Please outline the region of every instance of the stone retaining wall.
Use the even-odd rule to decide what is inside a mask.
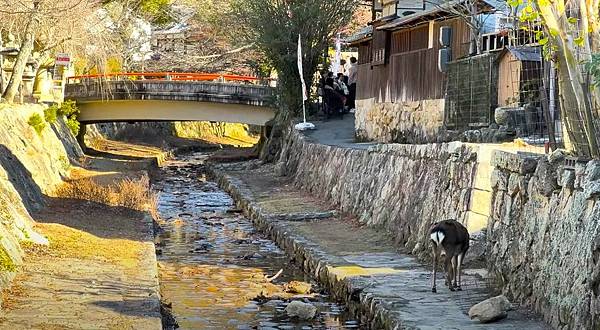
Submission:
[[[137,122],[135,123],[103,123],[87,125],[86,136],[87,141],[91,142],[95,139],[102,138],[125,141],[129,140],[138,141],[143,141],[149,143],[154,143],[166,140],[171,137],[176,137],[192,139],[198,139],[210,141],[216,138],[231,138],[235,140],[239,140],[239,144],[246,144],[250,145],[256,143],[260,134],[260,126],[235,123],[191,122]]]
[[[477,166],[475,153],[466,145],[459,143],[419,145],[382,145],[366,149],[351,149],[328,146],[310,142],[305,136],[294,131],[290,133],[282,151],[281,162],[287,174],[295,176],[295,184],[317,196],[332,202],[343,211],[356,215],[361,223],[383,227],[393,234],[398,243],[405,246],[415,254],[424,257],[429,254],[428,231],[431,224],[442,219],[454,218],[467,224],[467,213]]]
[[[370,99],[367,100],[357,100],[357,108],[355,116],[356,120],[356,134],[359,139],[365,141],[375,141],[389,143],[418,143],[441,142],[440,137],[443,133],[444,99],[416,101],[417,102],[381,103],[377,103]]]
[[[531,305],[556,329],[598,329],[600,325],[600,206],[600,161],[593,161],[586,164],[578,164],[573,168],[566,168],[560,154],[539,160],[496,151],[491,164],[495,167],[492,177],[492,210],[488,227],[487,255],[490,268],[503,283],[505,292],[518,302]]]
[[[598,329],[600,324],[600,207],[597,202],[600,197],[600,161],[594,161],[571,168],[565,167],[564,157],[559,152],[548,157],[531,154],[519,155],[495,150],[491,162],[494,169],[491,176],[492,190],[487,235],[486,256],[489,268],[509,297],[518,303],[532,306],[556,329]],[[427,230],[432,222],[447,218],[455,218],[469,226],[468,209],[477,169],[477,156],[471,147],[458,143],[421,145],[381,145],[367,149],[353,149],[328,146],[312,142],[300,133],[290,131],[282,153],[280,167],[283,174],[292,175],[297,186],[338,206],[340,210],[357,216],[361,223],[382,227],[395,236],[398,242],[421,258],[429,257]]]

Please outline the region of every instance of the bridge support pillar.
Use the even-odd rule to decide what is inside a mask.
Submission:
[[[87,125],[81,123],[79,131],[76,138],[78,143],[80,146],[83,152],[85,153],[87,152],[87,148],[85,144],[85,140],[86,130]]]

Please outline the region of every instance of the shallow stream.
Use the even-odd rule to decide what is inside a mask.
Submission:
[[[312,283],[315,294],[293,298],[314,304],[319,309],[314,320],[302,321],[288,317],[284,310],[291,299],[281,291],[282,285],[290,281],[312,282],[273,242],[254,229],[250,221],[235,208],[233,200],[213,182],[206,180],[203,174],[204,162],[208,155],[204,153],[193,153],[180,156],[164,165],[153,183],[153,189],[159,193],[159,212],[162,219],[161,228],[156,237],[156,243],[159,266],[161,293],[164,301],[171,305],[172,313],[181,329],[344,329],[359,328],[358,322],[350,318],[344,308],[331,300],[316,284]],[[271,283],[264,278],[275,274],[282,268],[283,274]],[[282,299],[265,299],[260,296],[278,296]]]

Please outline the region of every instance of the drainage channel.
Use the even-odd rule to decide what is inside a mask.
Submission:
[[[161,219],[156,241],[162,301],[181,329],[343,329],[360,328],[359,323],[350,317],[343,307],[335,303],[302,270],[291,263],[285,253],[252,226],[251,222],[235,209],[233,200],[213,182],[206,180],[203,169],[207,153],[198,152],[180,156],[164,164],[153,183],[153,189],[159,193],[158,209]],[[285,311],[286,306],[295,299],[317,307],[316,317],[309,320],[302,320],[297,317],[290,317]],[[175,328],[170,322],[163,322],[166,329]],[[306,293],[307,283],[311,285],[310,291]],[[282,269],[281,275],[272,279]]]

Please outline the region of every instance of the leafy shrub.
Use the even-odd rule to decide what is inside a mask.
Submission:
[[[51,124],[55,123],[58,116],[64,116],[66,119],[66,124],[75,137],[78,133],[80,128],[80,124],[77,118],[80,112],[76,105],[75,101],[71,100],[67,100],[60,105],[53,105],[44,110],[44,117],[45,121]],[[39,130],[41,131],[45,125]]]
[[[80,128],[80,124],[78,120],[77,122],[77,119],[71,118],[67,118],[67,120],[66,124],[69,128],[74,136],[77,136],[79,132]]]
[[[591,76],[593,81],[593,87],[600,87],[600,54],[596,53],[598,54],[592,54],[592,57],[590,61],[585,64],[586,68],[588,72]]]
[[[55,123],[57,118],[57,114],[58,108],[56,105],[53,105],[48,108],[44,109],[44,117],[45,121],[51,124]]]
[[[70,160],[66,157],[64,155],[60,155],[62,156],[59,156],[59,163],[61,167],[64,171],[68,171],[70,169],[71,165]]]
[[[63,102],[60,107],[57,108],[57,113],[60,115],[68,117],[73,116],[77,116],[80,112],[76,105],[75,101],[71,100],[66,100],[68,101]]]
[[[71,100],[66,100],[68,101],[63,102],[61,106],[57,108],[57,115],[66,117],[66,124],[74,135],[76,136],[80,129],[80,124],[77,118],[80,112],[76,105],[75,101]]]
[[[12,272],[16,271],[16,266],[10,255],[8,254],[7,250],[0,246],[0,271],[5,271]]]
[[[29,125],[34,128],[34,129],[40,136],[46,125],[46,123],[44,119],[40,114],[36,113],[35,113],[29,117],[28,122]]]

